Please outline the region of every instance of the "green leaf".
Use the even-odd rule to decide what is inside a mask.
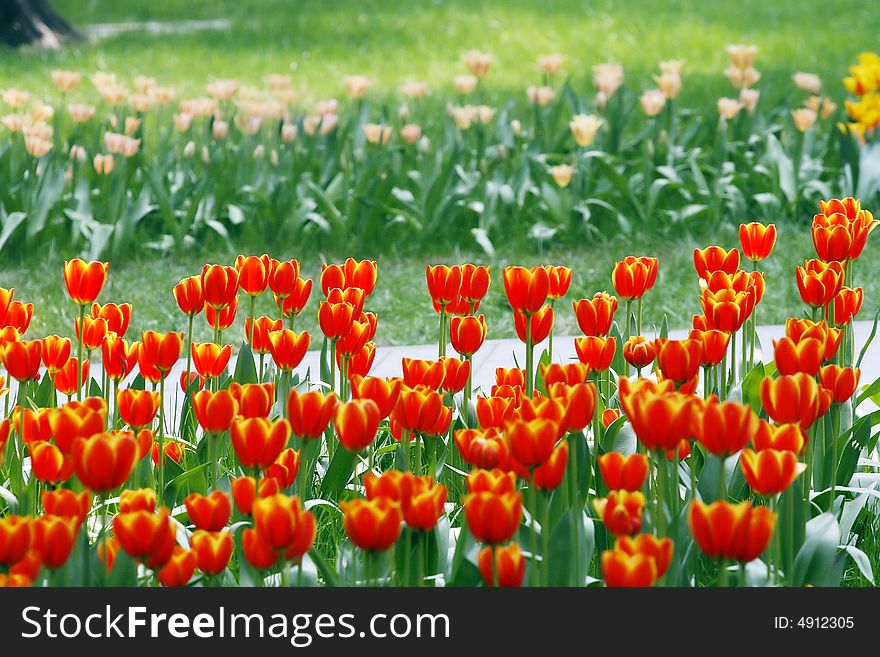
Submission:
[[[349,482],[355,466],[355,454],[339,445],[331,461],[327,471],[321,483],[320,493],[320,497],[329,500],[338,500],[341,492]]]
[[[243,341],[239,351],[234,373],[233,380],[240,384],[257,383],[259,379],[255,362],[251,349],[247,342]]]
[[[874,584],[874,580],[873,571],[869,557],[860,549],[852,545],[842,546],[846,553],[850,555],[861,573],[869,583]]]
[[[594,527],[591,519],[580,509],[571,509],[564,514],[551,533],[548,559],[550,586],[584,586],[594,547]]]
[[[809,584],[815,586],[835,586],[839,584],[839,580],[835,581],[834,572],[835,558],[840,538],[840,530],[836,517],[830,513],[824,513],[809,520],[806,526],[806,539],[803,545],[795,557],[792,576],[792,585],[801,587]]]
[[[755,412],[761,414],[763,407],[760,396],[760,389],[761,383],[765,376],[764,363],[758,362],[747,374],[742,383],[742,400],[753,408]]]
[[[325,584],[329,587],[334,587],[338,586],[338,579],[335,571],[326,561],[314,547],[308,552],[308,556],[314,564],[318,572],[324,580]]]

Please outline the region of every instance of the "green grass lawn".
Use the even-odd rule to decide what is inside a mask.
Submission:
[[[692,314],[699,312],[699,288],[692,262],[692,248],[708,244],[685,239],[675,243],[633,243],[620,239],[601,245],[590,245],[579,251],[552,251],[542,254],[517,254],[489,261],[483,256],[447,254],[421,258],[358,254],[363,257],[376,257],[380,263],[378,287],[366,306],[380,316],[378,344],[418,344],[436,341],[437,319],[430,305],[424,275],[425,263],[481,262],[493,265],[493,281],[487,298],[480,310],[486,314],[491,338],[514,337],[511,313],[504,294],[500,271],[505,264],[566,264],[574,269],[572,288],[564,302],[557,307],[557,334],[579,334],[569,302],[605,289],[611,291],[610,274],[615,261],[627,254],[654,255],[660,258],[660,275],[657,285],[645,298],[646,335],[652,336],[666,314],[671,328],[689,328]],[[163,260],[145,259],[114,262],[101,301],[133,302],[135,309],[129,336],[133,338],[143,329],[184,330],[187,326],[173,299],[170,289],[180,278],[198,272],[204,262],[231,263],[235,256],[233,252],[214,252],[204,257],[196,255]],[[72,335],[74,309],[63,287],[60,261],[55,257],[5,268],[1,285],[16,288],[16,299],[33,302],[37,306],[29,333],[35,337],[53,333]],[[781,323],[789,316],[799,314],[802,305],[795,286],[794,267],[805,258],[814,256],[807,230],[783,227],[777,249],[763,265],[767,275],[767,291],[759,311],[761,323]],[[880,298],[880,259],[873,243],[857,263],[856,281],[865,288],[866,299],[861,318],[871,318]],[[316,256],[298,253],[294,247],[272,252],[279,257],[301,257],[305,276],[319,277],[320,263]],[[312,298],[298,327],[319,334],[315,318],[320,291],[316,283]],[[244,338],[243,319],[248,307],[242,302],[235,327],[225,335],[231,343]],[[270,294],[259,298],[258,314],[276,313]],[[199,340],[211,340],[211,334],[202,314],[196,322]],[[737,243],[733,229],[718,238],[717,242],[729,248]]]
[[[471,48],[487,49],[497,60],[486,86],[496,99],[512,97],[524,102],[524,88],[538,80],[536,57],[558,51],[567,57],[565,69],[578,89],[588,88],[592,64],[615,59],[625,66],[628,85],[637,88],[647,87],[660,59],[685,58],[683,97],[686,103],[711,101],[732,91],[722,73],[727,63],[724,46],[733,42],[756,43],[760,48],[757,64],[764,77],[758,86],[764,95],[779,100],[791,91],[790,75],[797,70],[815,71],[824,78],[828,92],[839,100],[844,94],[840,79],[859,51],[878,47],[869,17],[875,4],[867,0],[781,2],[762,0],[717,1],[713,0],[543,0],[405,0],[188,0],[54,0],[54,5],[82,30],[95,23],[225,18],[231,21],[231,30],[159,35],[126,33],[92,44],[76,44],[61,53],[2,52],[0,86],[17,85],[48,93],[46,74],[53,67],[67,67],[88,72],[100,68],[116,71],[124,80],[146,73],[190,96],[201,92],[207,79],[232,76],[256,83],[268,72],[289,72],[309,99],[342,94],[341,77],[355,72],[371,76],[380,90],[396,89],[406,78],[420,79],[448,91],[453,76],[464,72],[459,55]]]

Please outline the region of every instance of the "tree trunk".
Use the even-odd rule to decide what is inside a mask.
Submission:
[[[54,10],[47,0],[0,0],[0,42],[13,46],[32,45],[48,49],[59,49],[62,40],[82,38],[80,34],[62,17]]]

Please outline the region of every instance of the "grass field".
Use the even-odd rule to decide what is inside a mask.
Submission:
[[[536,57],[558,51],[567,57],[565,69],[578,89],[588,87],[592,64],[613,59],[625,65],[628,84],[636,88],[647,87],[660,59],[685,58],[683,102],[709,102],[731,90],[721,71],[727,66],[724,45],[745,42],[759,45],[757,65],[764,75],[759,87],[766,98],[778,99],[791,91],[791,74],[798,70],[815,71],[823,77],[828,92],[837,99],[844,95],[839,79],[859,51],[876,46],[875,34],[867,20],[875,3],[865,0],[783,2],[779,1],[651,0],[466,0],[333,0],[189,0],[54,0],[54,5],[81,30],[95,23],[229,19],[231,30],[157,35],[128,32],[91,44],[77,44],[62,53],[2,52],[2,86],[17,85],[49,93],[43,73],[59,65],[89,72],[99,68],[116,71],[124,79],[147,73],[191,96],[200,93],[207,79],[233,76],[256,83],[267,73],[288,71],[307,98],[342,95],[341,77],[359,72],[375,79],[377,90],[395,90],[405,79],[421,79],[448,91],[453,76],[465,72],[459,58],[466,49],[479,48],[495,54],[496,66],[486,83],[491,94],[524,100],[524,88],[538,79]],[[823,46],[833,34],[834,47]]]

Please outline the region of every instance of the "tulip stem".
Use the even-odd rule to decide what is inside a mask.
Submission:
[[[331,392],[335,392],[336,370],[336,363],[337,339],[331,339],[330,370],[330,379],[329,383]]]
[[[736,385],[737,373],[736,343],[737,332],[733,331],[731,334],[731,363],[730,383],[732,388]]]
[[[159,485],[158,496],[161,503],[164,498],[165,471],[164,470],[165,459],[164,446],[164,412],[165,376],[163,375],[160,380],[160,396],[158,425],[159,435]]]
[[[541,532],[543,544],[542,547],[542,563],[543,585],[550,586],[550,574],[548,557],[550,550],[550,533],[549,529],[550,523],[550,505],[549,501],[550,493],[548,490],[542,497],[542,528]],[[574,567],[579,570],[580,566],[576,561]]]
[[[498,549],[498,545],[492,545],[491,548],[492,553],[491,566],[491,586],[496,589],[499,585],[499,576],[497,564]]]
[[[446,354],[446,344],[445,323],[446,315],[445,304],[441,304],[441,309],[439,315],[439,325],[438,348],[438,356],[443,358]]]
[[[253,352],[253,340],[255,329],[255,312],[256,296],[250,295],[250,327],[248,338],[248,342],[252,352]]]
[[[525,342],[526,346],[526,395],[530,397],[533,393],[534,386],[533,371],[533,360],[534,356],[533,351],[533,346],[531,336],[531,319],[530,315],[526,314],[526,325],[525,330],[526,338]]]
[[[727,485],[725,471],[725,466],[726,458],[722,456],[718,458],[720,461],[719,484],[719,488],[720,492],[719,501],[727,501]]]
[[[192,362],[193,327],[194,321],[194,315],[189,315],[188,324],[188,334],[187,359],[185,375],[185,394],[189,399],[190,395],[190,374]]]
[[[86,306],[81,304],[79,308],[78,340],[77,377],[77,401],[80,401],[82,396],[83,378],[82,364],[83,358],[83,353],[84,321]]]
[[[471,400],[473,393],[473,358],[471,354],[465,357],[468,364],[468,376],[464,391],[463,405],[465,424],[466,427],[471,427],[472,421],[470,410]]]
[[[728,572],[727,567],[726,560],[720,558],[719,563],[718,585],[720,588],[724,588],[728,587],[729,583],[728,578]]]
[[[642,334],[642,297],[639,297],[637,301],[637,323],[636,327],[637,329],[637,333],[640,337]]]
[[[536,515],[537,517],[537,499],[534,472],[534,467],[529,471],[528,489],[531,533],[531,542],[533,567],[530,579],[532,586],[540,585],[540,571],[538,563],[538,533]],[[542,533],[546,530],[542,527]]]

